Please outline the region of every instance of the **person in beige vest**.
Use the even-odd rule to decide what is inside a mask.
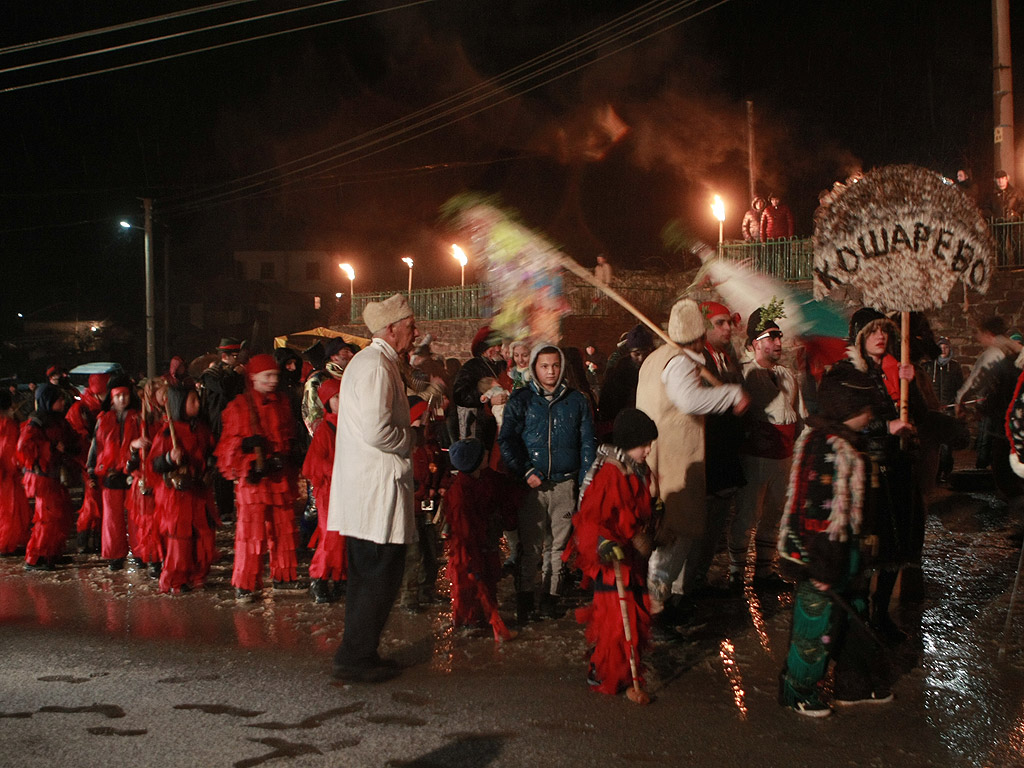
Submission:
[[[667,334],[680,346],[666,345],[654,351],[645,361],[640,371],[636,402],[656,423],[659,435],[648,458],[659,498],[664,503],[664,513],[649,566],[648,579],[653,626],[668,631],[671,621],[663,612],[674,585],[678,583],[677,593],[682,594],[681,573],[695,543],[703,534],[706,521],[704,446],[704,415],[732,410],[739,415],[746,409],[749,400],[739,384],[718,384],[704,366],[703,347],[708,324],[697,302],[683,298],[672,307]]]

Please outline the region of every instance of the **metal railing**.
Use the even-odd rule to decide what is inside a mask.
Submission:
[[[426,320],[459,319],[481,318],[484,314],[483,300],[485,285],[473,284],[462,287],[458,286],[413,290],[410,295],[410,304],[417,319]],[[358,293],[353,296],[350,317],[351,322],[360,322],[365,305],[370,302],[380,302],[400,291],[389,291],[374,293]]]
[[[755,270],[785,281],[805,281],[813,279],[813,249],[811,238],[792,238],[763,242],[724,242],[721,247],[721,257],[732,260],[749,260]],[[471,319],[481,318],[489,314],[485,284],[474,284],[463,287],[447,287],[412,290],[410,303],[417,318],[426,320]],[[996,267],[1005,269],[1024,268],[1024,220],[991,220],[989,224],[996,246]],[[573,315],[600,317],[609,315],[617,306],[598,289],[568,274],[564,278],[566,296]],[[635,306],[651,311],[666,310],[677,293],[670,287],[641,287],[624,285],[615,280],[613,287]],[[385,300],[396,291],[353,295],[350,322],[360,322],[363,309],[368,302]]]
[[[755,270],[778,278],[785,281],[805,281],[813,278],[813,252],[812,241],[808,238],[792,238],[786,239],[771,240],[764,242],[724,242],[721,247],[721,254],[723,258],[736,261],[749,260]]]

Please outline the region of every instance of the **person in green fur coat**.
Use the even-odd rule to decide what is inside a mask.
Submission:
[[[878,538],[873,535],[870,512],[872,462],[862,450],[860,432],[871,422],[874,385],[866,375],[850,368],[826,374],[820,389],[821,415],[809,418],[795,450],[785,509],[780,529],[778,549],[786,574],[797,582],[790,647],[780,678],[780,703],[807,717],[826,717],[833,711],[825,701],[821,684],[827,673],[830,660],[835,662],[834,704],[884,703],[892,700],[883,648],[867,627],[867,597],[871,573],[867,565]]]

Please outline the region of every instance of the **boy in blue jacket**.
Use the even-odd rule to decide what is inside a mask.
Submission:
[[[534,612],[535,594],[540,586],[540,610],[555,619],[564,613],[559,604],[563,581],[562,554],[570,538],[578,488],[595,457],[596,447],[593,418],[587,398],[563,382],[564,356],[558,346],[542,343],[533,348],[530,364],[532,379],[526,386],[514,392],[507,404],[498,442],[503,460],[510,474],[526,483],[527,493],[518,515],[521,552],[516,575],[517,621],[524,624]]]

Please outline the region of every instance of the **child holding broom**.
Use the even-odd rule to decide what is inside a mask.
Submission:
[[[577,621],[586,624],[585,636],[592,649],[588,681],[598,692],[614,695],[627,688],[630,701],[644,704],[649,702],[639,670],[641,655],[649,643],[650,612],[646,584],[647,562],[653,543],[652,480],[646,461],[652,443],[658,436],[657,426],[642,410],[628,408],[621,410],[614,421],[612,443],[599,446],[595,461],[584,480],[580,507],[574,518],[575,534],[565,559],[573,558],[584,575],[584,583],[591,582],[594,590],[593,603],[577,611]]]

